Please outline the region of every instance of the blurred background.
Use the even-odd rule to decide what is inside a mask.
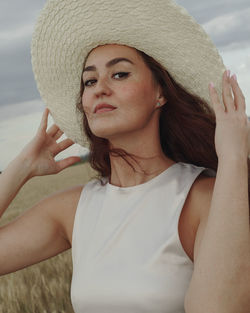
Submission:
[[[0,172],[4,169],[7,165],[33,137],[40,123],[44,107],[35,83],[31,65],[30,44],[35,22],[45,2],[41,0],[12,0],[0,2]],[[240,86],[246,98],[247,115],[250,116],[250,0],[211,0],[206,2],[197,0],[177,0],[176,2],[186,8],[190,13],[204,28],[208,32],[223,58],[225,66],[237,75]],[[75,144],[58,155],[56,159],[64,158],[71,155],[86,155],[87,149]],[[51,116],[49,116],[48,128],[53,122]]]

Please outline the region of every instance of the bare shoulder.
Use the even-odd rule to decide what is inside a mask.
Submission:
[[[71,247],[72,239],[72,234],[75,214],[80,197],[82,190],[84,187],[83,183],[82,185],[77,185],[57,192],[48,197],[46,200],[50,201],[49,209],[48,213],[53,220],[58,224],[61,230],[62,235]]]
[[[201,218],[203,214],[207,214],[207,208],[210,202],[212,195],[215,179],[216,178],[207,176],[202,172],[195,180],[192,185],[190,189],[184,204],[182,215],[186,214],[188,217],[184,219],[192,221],[191,226],[195,229],[192,229],[196,231],[200,222]]]
[[[192,206],[194,210],[198,220],[198,224],[194,246],[194,264],[197,259],[202,240],[207,223],[208,218],[211,204],[214,187],[215,182],[216,178],[207,176],[202,173],[197,180],[193,189]]]
[[[197,237],[197,231],[199,227],[202,216],[207,213],[211,196],[211,191],[213,188],[214,181],[215,179],[207,176],[202,172],[194,181],[189,191],[184,204],[181,214],[178,227],[181,242],[185,251],[192,261],[193,263],[195,258],[194,254],[195,244]]]
[[[199,216],[199,220],[201,221],[204,216],[208,214],[209,209],[211,202],[214,186],[216,178],[214,177],[209,177],[207,176],[203,173],[201,173],[199,177],[200,178],[196,180],[193,192],[193,204],[196,209]]]
[[[208,177],[202,173],[194,183],[194,187],[192,193],[192,201],[191,206],[195,213],[199,221],[196,229],[196,233],[194,243],[194,268],[197,261],[207,225],[211,204],[216,177]],[[190,307],[190,301],[189,299],[190,297],[189,288],[185,296],[185,309],[187,312],[187,307]]]

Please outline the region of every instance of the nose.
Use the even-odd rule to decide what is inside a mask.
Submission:
[[[94,107],[91,106],[96,102],[96,99],[94,98],[99,98],[103,96],[104,95],[109,96],[112,94],[112,90],[109,85],[106,78],[104,77],[99,77],[92,87],[90,88],[91,92],[91,96],[92,100],[91,101],[92,105],[87,101],[86,100],[86,104],[84,100],[85,94],[84,92],[82,95],[82,106],[85,113],[87,115],[91,112],[93,112]]]
[[[94,90],[95,95],[98,97],[104,94],[106,95],[110,95],[111,94],[111,90],[108,83],[106,78],[105,77],[101,78],[99,76],[99,78],[96,83]]]

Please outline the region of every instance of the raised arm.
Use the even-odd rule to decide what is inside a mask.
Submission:
[[[12,161],[9,164],[0,176],[0,217],[1,217],[22,186],[30,179],[35,176],[49,175],[58,173],[69,166],[81,160],[80,157],[73,156],[59,161],[55,161],[54,158],[56,155],[70,146],[74,143],[71,139],[66,139],[58,143],[56,141],[61,137],[63,133],[57,125],[53,124],[47,132],[47,122],[49,111],[46,107],[44,111],[41,123],[35,136],[23,149],[19,155]]]
[[[71,247],[70,240],[70,233],[69,228],[73,221],[74,213],[83,185],[56,193],[49,197],[42,200],[14,220],[7,224],[0,227],[0,275],[12,272],[51,257]],[[39,176],[55,174],[81,159],[78,157],[70,157],[60,161],[55,161],[54,157],[60,152],[73,144],[72,140],[66,139],[57,144],[56,140],[60,138],[63,132],[54,123],[48,131],[46,131],[49,110],[45,109],[41,123],[36,135],[24,148],[21,152],[7,167],[0,176],[0,218],[21,188],[28,180],[35,176]]]

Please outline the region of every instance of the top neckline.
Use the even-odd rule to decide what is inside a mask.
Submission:
[[[154,183],[160,179],[163,176],[170,173],[177,165],[178,164],[182,163],[180,162],[176,162],[160,173],[151,179],[143,183],[137,185],[125,187],[120,187],[109,183],[108,179],[106,176],[107,182],[107,184],[106,184],[109,189],[119,191],[125,191],[138,190],[143,188]]]

